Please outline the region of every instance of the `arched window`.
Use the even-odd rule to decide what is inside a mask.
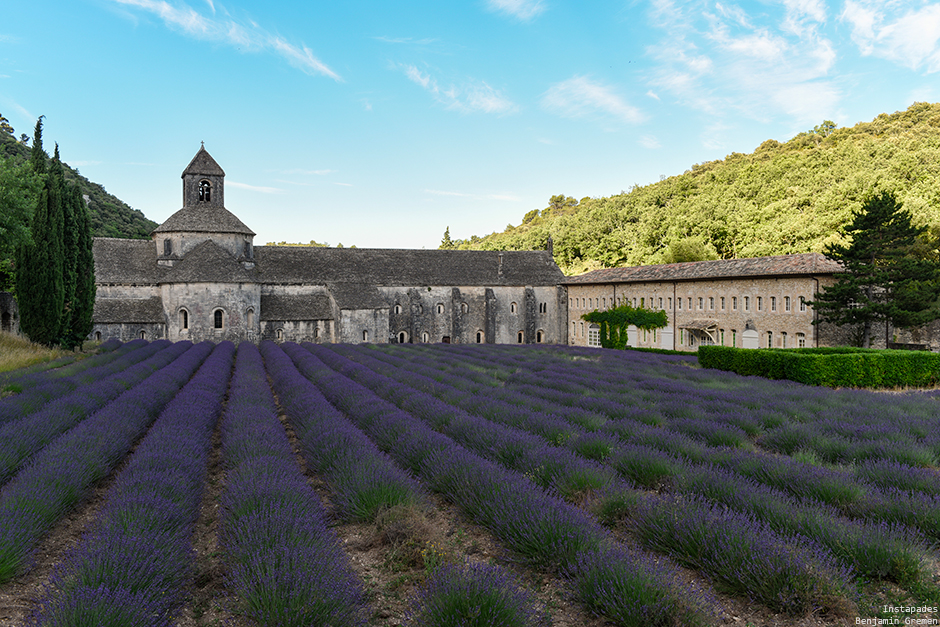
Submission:
[[[277,329],[276,332],[276,338],[279,342],[283,340],[283,329]]]
[[[402,344],[407,343],[408,337],[407,333],[404,331],[402,331],[398,333],[398,343]]]
[[[249,328],[254,326],[254,312],[253,308],[249,308],[246,312],[246,323]]]
[[[170,256],[172,253],[172,243],[171,239],[168,238],[163,241],[164,247],[164,256]]]
[[[180,309],[179,314],[179,325],[181,330],[188,330],[188,311],[184,309]]]
[[[140,330],[139,333],[139,338],[143,340],[146,339],[146,333],[144,330]]]
[[[466,302],[462,302],[461,305],[461,312],[465,314],[469,312],[469,306]]]
[[[600,329],[599,325],[592,323],[588,328],[588,345],[590,346],[601,347],[600,336]]]
[[[443,303],[438,303],[436,306],[437,314],[443,314],[445,309]]]
[[[198,197],[200,202],[209,202],[211,197],[211,183],[207,180],[202,180],[199,184],[199,193]]]
[[[402,312],[402,308],[400,304],[396,304],[394,307],[394,313],[397,314],[401,314]]]
[[[429,333],[425,332],[422,335],[422,342],[424,343],[428,343],[429,341]]]
[[[313,331],[313,335],[315,339],[319,338],[319,327],[315,327]]]
[[[369,334],[368,330],[363,330],[362,335],[363,342],[368,342],[369,340]]]
[[[536,332],[536,343],[542,343],[543,341],[543,332],[544,331],[540,330]]]
[[[513,301],[510,305],[510,313],[516,313],[517,309],[517,304],[514,302]]]
[[[96,331],[95,334],[95,341],[101,341],[101,333],[100,331]]]
[[[220,308],[214,311],[214,329],[223,329],[223,312]]]
[[[524,331],[519,331],[517,334],[517,343],[521,344],[524,343],[525,339]]]
[[[476,343],[481,344],[479,343],[483,343],[484,338],[484,334],[482,330],[478,330],[476,333]]]

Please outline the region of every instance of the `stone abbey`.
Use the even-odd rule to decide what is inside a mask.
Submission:
[[[548,251],[480,251],[375,249],[255,246],[254,232],[225,207],[224,171],[202,146],[182,174],[183,207],[152,232],[151,241],[96,237],[94,247],[97,294],[91,339],[205,340],[347,342],[566,343],[567,309],[563,275]]]

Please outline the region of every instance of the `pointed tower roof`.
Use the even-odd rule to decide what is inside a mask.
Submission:
[[[184,170],[181,177],[185,177],[187,174],[200,175],[225,176],[224,171],[202,145],[187,167]]]

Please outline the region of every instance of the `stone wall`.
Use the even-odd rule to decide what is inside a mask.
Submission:
[[[234,342],[247,341],[257,342],[261,334],[260,321],[260,286],[256,284],[182,283],[162,285],[162,296],[169,336],[171,341],[188,340],[196,342],[204,340],[217,341],[229,340]],[[222,311],[222,328],[215,328],[215,311]],[[183,328],[183,309],[187,312],[186,321],[188,328]]]

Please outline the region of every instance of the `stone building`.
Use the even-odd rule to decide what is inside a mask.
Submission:
[[[567,339],[567,304],[564,277],[548,251],[464,251],[254,246],[252,231],[224,206],[224,172],[203,146],[183,172],[183,207],[153,231],[150,241],[96,237],[94,244],[97,296],[90,339],[144,339],[257,341],[264,339],[321,342],[352,342],[566,343]]]
[[[700,344],[716,344],[749,348],[767,347],[786,348],[850,344],[849,330],[827,325],[813,325],[816,315],[808,304],[823,287],[834,283],[833,275],[841,267],[818,252],[744,259],[704,261],[660,265],[602,269],[566,279],[568,291],[569,345],[600,346],[599,326],[581,320],[582,314],[624,303],[668,312],[668,327],[654,331],[629,330],[629,346],[695,351]]]

